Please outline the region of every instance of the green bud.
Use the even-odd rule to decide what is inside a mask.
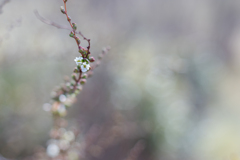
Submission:
[[[71,17],[69,15],[67,18],[68,21],[71,21]]]
[[[88,54],[87,53],[87,50],[84,48],[80,46],[79,48],[79,52],[84,55]],[[86,57],[85,56],[85,58],[86,58]]]
[[[73,29],[73,30],[77,30],[77,26],[76,23],[72,23]]]
[[[69,35],[70,37],[74,37],[74,34],[72,30]]]
[[[86,79],[81,79],[80,82],[81,85],[84,85],[86,83]]]
[[[63,6],[61,6],[60,9],[63,14],[66,14],[65,10]]]
[[[64,0],[65,4],[67,1],[68,0]]]
[[[90,57],[89,60],[90,62],[94,62],[95,61],[94,57]]]
[[[87,74],[83,74],[81,78],[86,79],[87,78]]]
[[[76,80],[76,75],[77,77],[76,73],[73,73],[72,75],[72,79],[75,80]]]
[[[73,72],[75,73],[79,73],[79,69],[76,67],[75,67]]]
[[[87,53],[87,51],[85,50],[83,50],[83,54],[86,55]]]
[[[83,51],[82,49],[81,49],[79,49],[79,53],[81,53],[82,55]]]
[[[80,38],[78,37],[74,38],[77,40],[78,44],[80,44]]]
[[[77,66],[78,70],[81,70],[81,66],[79,65]]]

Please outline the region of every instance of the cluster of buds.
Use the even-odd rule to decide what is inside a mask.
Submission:
[[[91,66],[90,68],[90,62],[94,62],[94,58],[92,57],[91,59],[80,57],[76,57],[74,61],[75,61],[78,67],[76,68],[78,68],[77,72],[88,72],[86,71],[90,70]]]
[[[67,108],[71,106],[75,101],[77,93],[78,95],[82,89],[82,85],[86,83],[86,80],[88,76],[87,72],[92,69],[91,68],[90,63],[95,61],[93,57],[90,57],[90,50],[89,52],[90,46],[90,39],[88,39],[81,34],[81,32],[78,33],[83,37],[83,38],[89,42],[89,46],[86,49],[80,45],[81,42],[79,37],[76,36],[77,25],[76,23],[72,23],[70,18],[67,13],[66,4],[67,0],[63,0],[64,4],[65,5],[60,7],[61,12],[66,15],[68,21],[72,29],[72,30],[69,35],[70,37],[74,38],[78,46],[78,50],[81,55],[81,56],[75,58],[74,62],[75,61],[77,65],[74,70],[72,75],[72,79],[71,81],[67,80],[66,83],[57,88],[53,93],[53,103],[48,107],[47,108],[45,104],[45,110],[51,111],[54,116],[58,116],[62,117],[66,116],[67,112]]]
[[[70,37],[74,38],[76,42],[78,47],[78,51],[81,55],[75,58],[74,60],[77,66],[74,69],[71,78],[66,78],[64,83],[55,89],[52,94],[52,102],[44,104],[43,109],[52,113],[53,117],[54,125],[52,130],[50,134],[51,138],[48,143],[45,156],[46,154],[50,158],[57,158],[65,160],[66,159],[78,159],[77,157],[73,158],[68,157],[66,153],[71,153],[71,157],[74,155],[73,148],[77,149],[75,144],[77,144],[76,139],[77,133],[72,132],[65,129],[67,123],[64,123],[67,121],[63,118],[67,115],[67,109],[76,101],[76,97],[80,92],[82,90],[82,86],[87,82],[87,78],[91,76],[93,72],[92,70],[99,65],[102,57],[104,55],[108,52],[110,48],[104,48],[97,61],[96,64],[91,66],[90,64],[96,60],[92,57],[90,57],[90,39],[87,39],[81,32],[77,32],[77,23],[72,23],[70,18],[67,13],[66,4],[67,0],[63,0],[65,6],[60,8],[62,13],[66,15],[68,21],[72,29],[69,35]],[[82,38],[88,42],[88,46],[89,47],[85,48],[80,45],[81,43],[80,38],[75,35],[80,34]],[[60,156],[65,155],[62,157]]]
[[[80,65],[80,72],[87,72],[90,68],[90,62],[94,62],[94,58],[92,57],[90,57],[90,39],[86,38],[81,32],[77,32],[77,24],[73,22],[72,21],[70,17],[67,13],[66,4],[67,0],[63,0],[64,4],[64,6],[61,6],[60,9],[62,13],[66,15],[68,21],[72,29],[72,30],[69,35],[70,37],[74,38],[76,42],[78,47],[78,51],[81,55],[80,57],[76,57],[75,62],[78,64],[76,65]],[[88,41],[88,45],[87,49],[86,49],[80,45],[81,43],[80,38],[76,36],[77,33],[81,35],[82,36],[84,40]]]

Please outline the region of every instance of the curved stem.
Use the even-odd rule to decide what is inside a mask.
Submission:
[[[71,20],[68,15],[67,13],[67,9],[65,0],[63,0],[64,4],[65,12],[67,19],[71,27],[74,34],[74,38],[78,46],[79,46],[80,43],[77,41],[76,34],[75,30],[73,28],[73,24],[72,26]]]
[[[73,29],[73,24],[72,26],[71,20],[68,15],[67,12],[66,2],[67,1],[63,0],[64,4],[65,13],[68,21],[71,27],[74,34],[74,38],[78,46],[78,49],[81,49],[81,46],[79,46],[80,44],[78,40],[77,39],[76,34],[76,30]],[[82,36],[84,40],[88,41],[87,54],[86,58],[90,53],[89,51],[90,49],[90,39],[86,38],[80,31],[78,32],[77,33]],[[84,57],[83,54],[82,57]]]

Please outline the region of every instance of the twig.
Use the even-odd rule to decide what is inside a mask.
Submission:
[[[37,10],[34,10],[34,12],[37,18],[44,23],[48,25],[54,26],[55,27],[59,29],[64,29],[72,31],[72,28],[65,26],[61,25],[57,23],[47,19],[41,16]],[[88,41],[88,45],[89,44],[87,48],[89,51],[90,47],[90,39],[86,38],[82,33],[81,31],[75,31],[76,34],[78,34],[83,37],[84,40]]]
[[[56,23],[41,16],[37,10],[34,10],[34,12],[37,18],[44,23],[55,27],[59,29],[63,29],[72,30],[70,27],[64,26]]]

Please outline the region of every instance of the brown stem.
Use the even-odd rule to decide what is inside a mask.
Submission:
[[[79,46],[80,43],[77,41],[76,34],[75,30],[73,28],[73,24],[72,26],[71,20],[68,15],[67,12],[66,4],[65,0],[63,0],[64,4],[65,12],[67,19],[71,27],[74,34],[74,38],[78,46]]]
[[[67,13],[66,1],[64,0],[63,0],[64,4],[65,13],[67,17],[67,19],[71,27],[74,34],[74,37],[79,49],[82,47],[78,46],[81,44],[79,43],[78,42],[78,41],[76,37],[76,30],[73,29],[73,26],[71,22],[71,18],[70,20],[69,17]],[[89,49],[90,51],[90,39],[86,38],[80,31],[78,32],[77,33],[82,36],[84,40],[88,41],[87,53],[86,57],[90,54]],[[84,56],[82,53],[82,57],[84,57]]]
[[[78,79],[75,80],[74,88],[73,89],[73,93],[76,89],[77,85],[80,81],[81,79],[82,71],[80,71]]]

